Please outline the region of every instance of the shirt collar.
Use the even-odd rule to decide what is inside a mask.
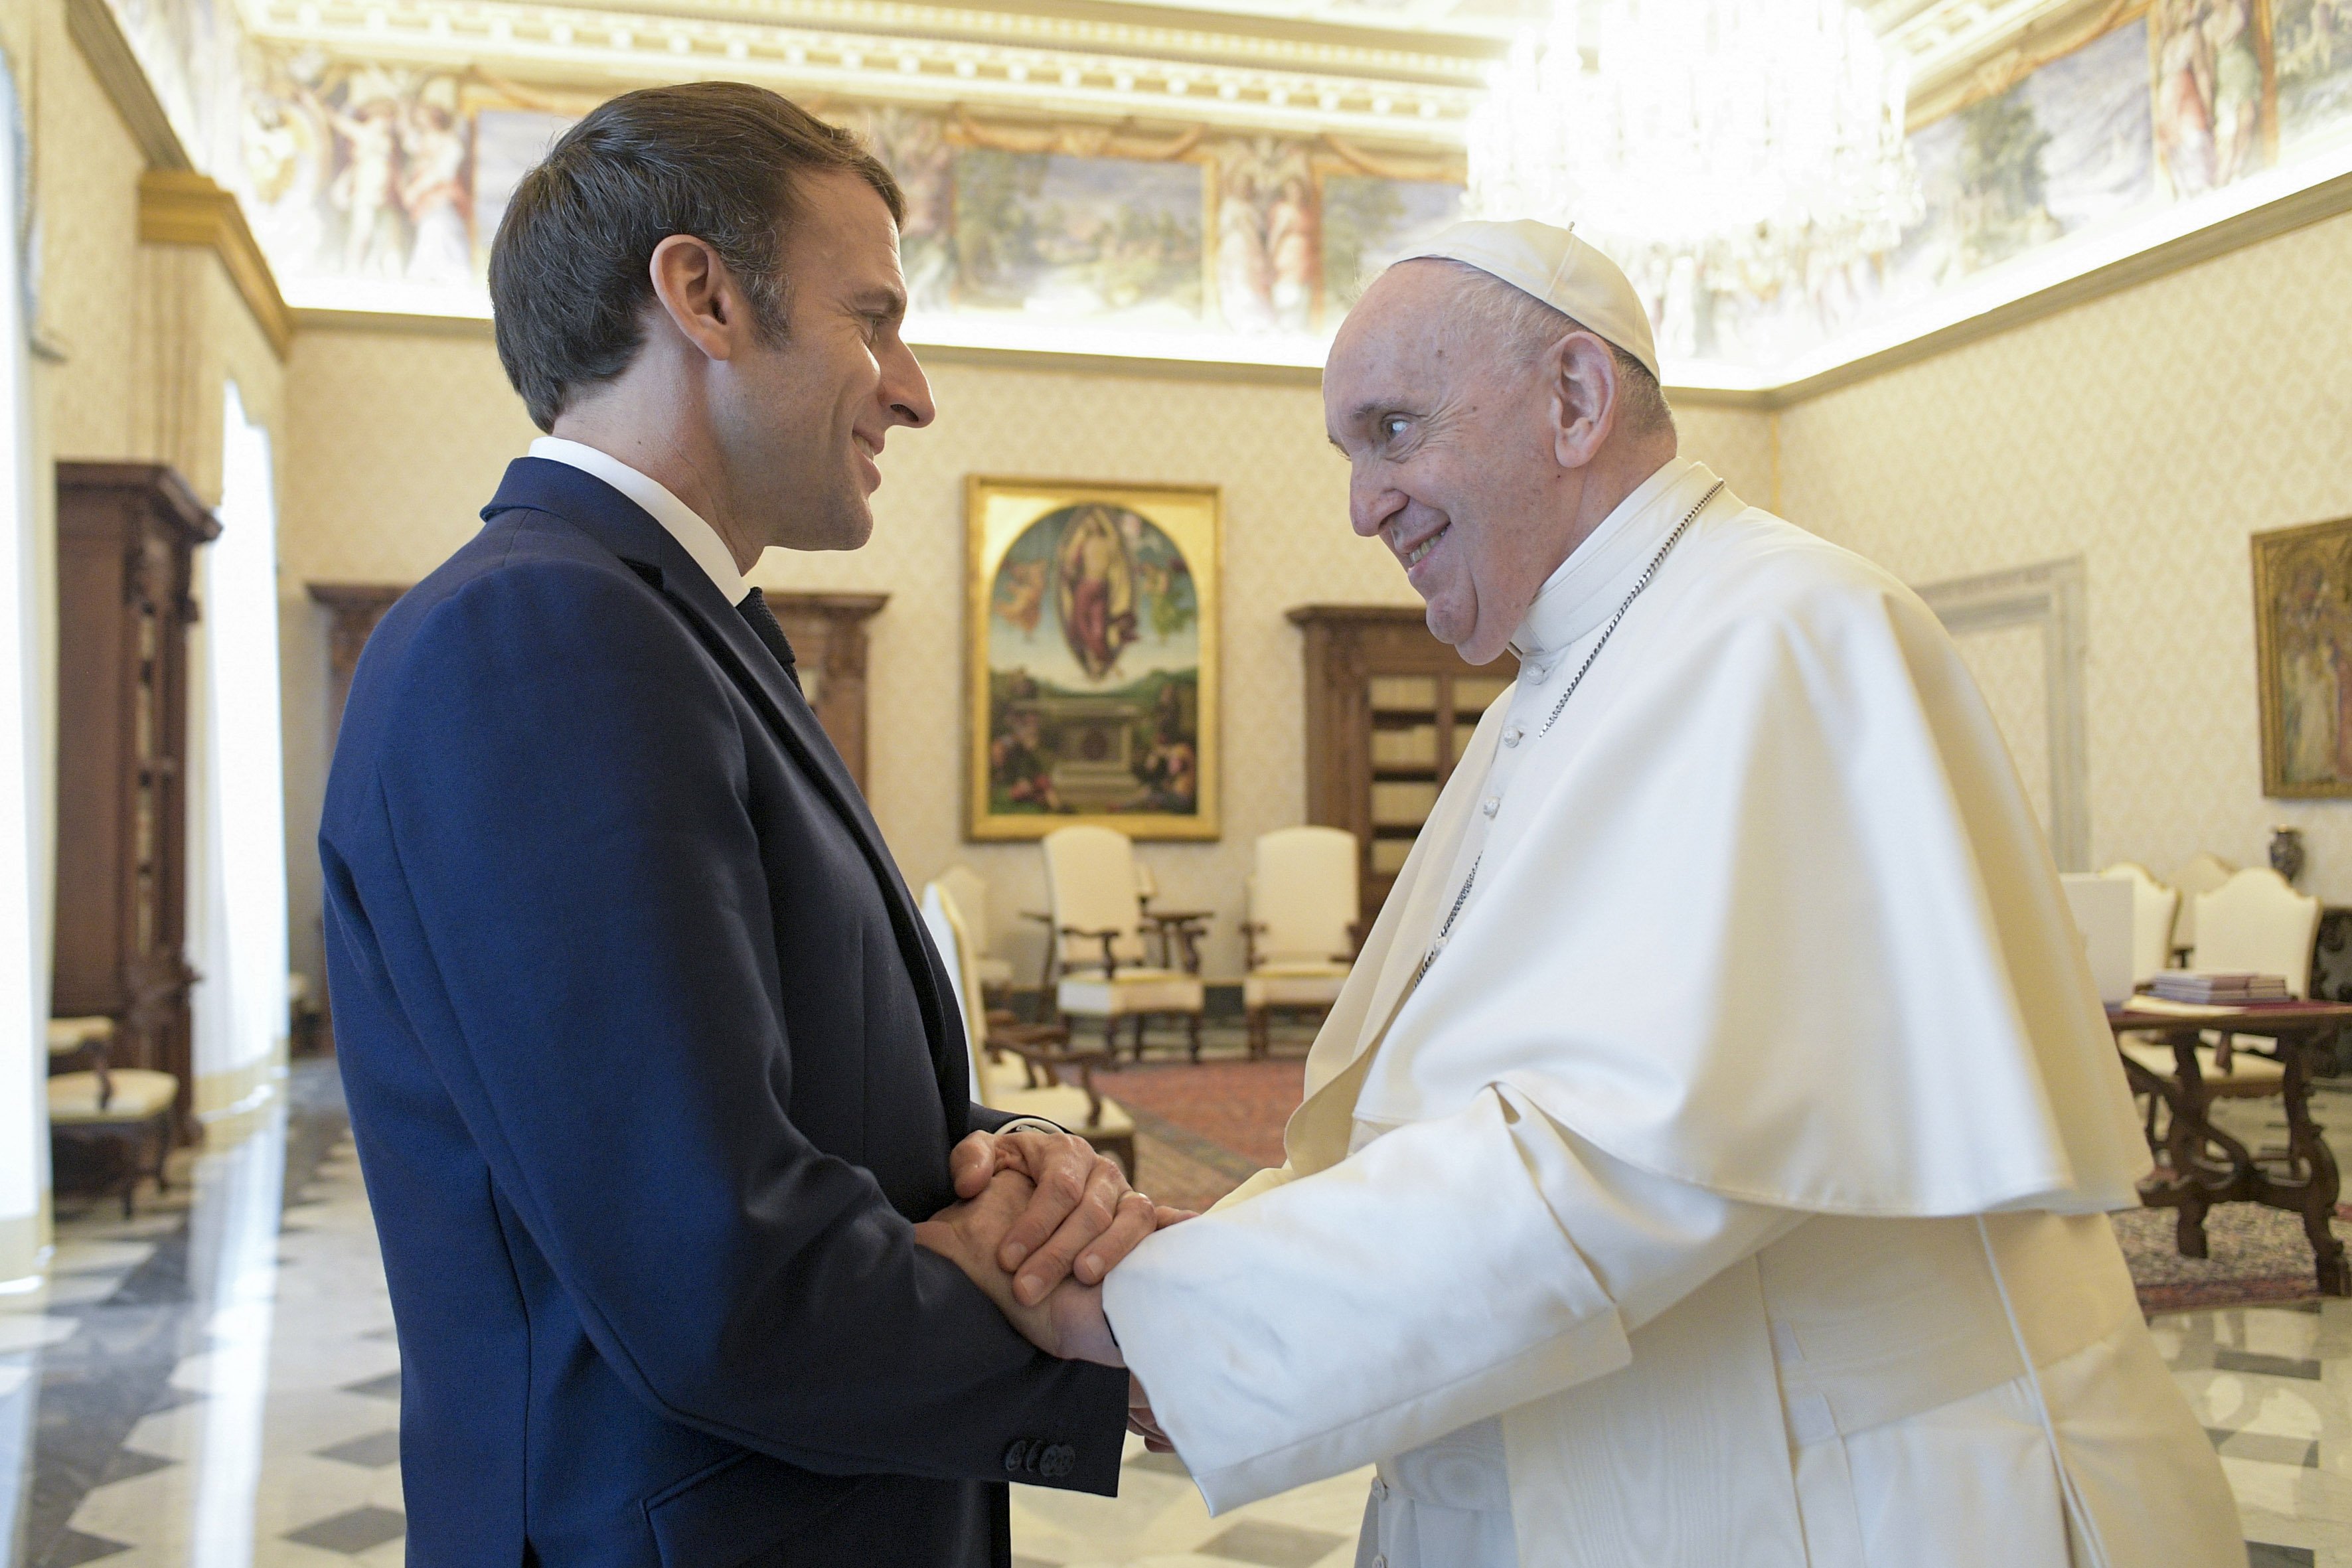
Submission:
[[[670,534],[705,573],[730,605],[738,605],[749,595],[749,585],[716,530],[663,485],[599,448],[566,439],[544,436],[532,441],[528,452],[530,457],[567,464],[605,482],[645,510]]]
[[[1596,631],[1614,610],[1672,527],[1717,479],[1702,463],[1680,457],[1669,460],[1623,500],[1542,584],[1512,640],[1511,648],[1522,660],[1553,655]]]

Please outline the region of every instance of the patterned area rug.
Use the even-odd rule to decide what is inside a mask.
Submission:
[[[1303,1093],[1303,1061],[1294,1058],[1255,1062],[1157,1063],[1124,1068],[1098,1079],[1098,1086],[1134,1114],[1138,1129],[1139,1184],[1160,1202],[1192,1209],[1206,1208],[1259,1169],[1283,1162],[1282,1130]],[[2226,1204],[2207,1215],[2208,1259],[2183,1258],[2176,1249],[2174,1211],[2142,1209],[2113,1216],[2144,1310],[2153,1313],[2303,1300],[2316,1297],[2312,1255],[2298,1216],[2250,1204]],[[2352,1220],[2352,1204],[2338,1208],[2341,1220]]]
[[[2313,1256],[2299,1216],[2252,1204],[2231,1203],[2210,1210],[2205,1224],[2210,1258],[2200,1260],[2179,1257],[2175,1241],[2176,1211],[2143,1208],[2112,1216],[2145,1311],[2151,1313],[2284,1302],[2316,1299]],[[2342,1227],[2352,1215],[2352,1205],[2338,1205],[2338,1234],[2352,1235]]]
[[[1191,1209],[1205,1208],[1259,1170],[1283,1163],[1282,1128],[1303,1097],[1304,1062],[1295,1058],[1260,1061],[1147,1064],[1097,1076],[1097,1087],[1132,1113],[1138,1127],[1138,1184],[1160,1202]]]

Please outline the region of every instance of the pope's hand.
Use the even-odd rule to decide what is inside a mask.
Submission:
[[[1101,1310],[1101,1288],[1066,1279],[1038,1302],[1023,1301],[1015,1291],[1013,1279],[997,1261],[1006,1235],[1035,1206],[1034,1184],[1025,1174],[1007,1170],[989,1180],[975,1197],[949,1207],[914,1227],[916,1242],[956,1263],[1023,1335],[1051,1355],[1117,1367],[1125,1364]]]
[[[1128,1420],[1129,1430],[1143,1437],[1148,1450],[1156,1453],[1173,1452],[1173,1445],[1164,1433],[1150,1405],[1149,1393],[1131,1373]]]
[[[1025,1210],[1005,1229],[996,1255],[996,1265],[1014,1276],[1013,1289],[1022,1305],[1035,1305],[1067,1277],[1087,1286],[1097,1285],[1139,1243],[1159,1227],[1158,1215],[1150,1200],[1131,1190],[1120,1165],[1074,1134],[1024,1130],[1006,1133],[973,1132],[951,1152],[950,1172],[956,1194],[966,1201],[979,1197],[997,1174],[1013,1171],[1028,1178],[1034,1190]]]

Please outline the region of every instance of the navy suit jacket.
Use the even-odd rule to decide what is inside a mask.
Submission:
[[[1126,1373],[1036,1352],[952,1264],[914,1245],[911,1224],[951,1202],[948,1151],[990,1114],[969,1104],[966,1057],[944,972],[853,780],[772,655],[671,536],[617,490],[570,466],[526,458],[511,465],[478,536],[386,615],[360,660],[335,754],[320,835],[337,1047],[399,1331],[410,1563],[696,1568],[744,1564],[975,1564],[1009,1563],[1006,1479],[1114,1493],[1124,1426]]]

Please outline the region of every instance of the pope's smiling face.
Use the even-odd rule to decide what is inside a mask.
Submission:
[[[1582,469],[1562,467],[1556,440],[1559,413],[1542,356],[1515,352],[1490,328],[1454,309],[1465,272],[1452,264],[1423,259],[1393,267],[1374,282],[1341,326],[1323,378],[1328,434],[1351,464],[1350,518],[1356,533],[1383,540],[1425,601],[1429,630],[1478,665],[1499,657],[1543,584],[1568,553],[1562,521],[1574,516],[1582,488]]]

